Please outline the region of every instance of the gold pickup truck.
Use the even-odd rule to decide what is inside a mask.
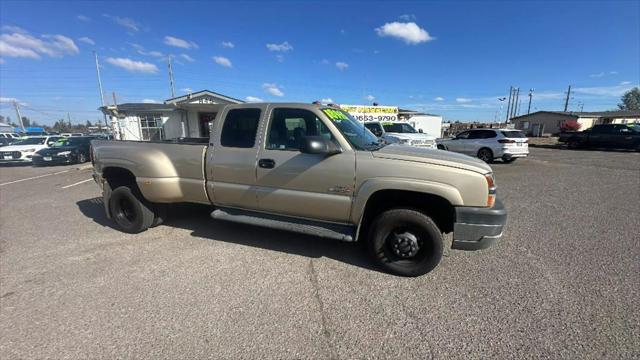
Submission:
[[[91,151],[95,179],[102,189],[106,213],[125,232],[138,233],[163,221],[162,203],[190,202],[213,205],[213,218],[304,233],[346,241],[365,241],[374,261],[387,271],[404,276],[418,276],[431,271],[440,262],[443,251],[443,234],[453,232],[452,248],[470,250],[486,248],[500,238],[506,221],[506,211],[497,197],[491,168],[483,162],[468,156],[435,149],[427,149],[394,144],[384,145],[359,122],[341,109],[319,105],[286,103],[221,105],[211,126],[211,136],[208,142],[169,142],[93,141]]]

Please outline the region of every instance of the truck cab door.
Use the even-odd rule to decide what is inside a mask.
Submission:
[[[348,223],[351,206],[355,174],[355,151],[346,150],[338,154],[330,155],[301,153],[300,149],[306,136],[321,136],[338,144],[334,135],[325,123],[326,119],[314,110],[283,106],[270,107],[269,120],[264,122],[263,140],[258,155],[257,179],[256,184],[258,204],[260,210],[268,213],[335,222]]]
[[[210,200],[217,205],[253,210],[257,209],[257,204],[255,188],[256,180],[256,157],[259,145],[258,134],[261,119],[264,115],[267,105],[258,105],[250,107],[244,106],[228,106],[223,113],[220,121],[216,121],[207,152],[205,167],[207,182],[207,190]]]

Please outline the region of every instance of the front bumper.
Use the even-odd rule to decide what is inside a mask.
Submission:
[[[75,157],[71,156],[64,156],[50,155],[44,156],[38,155],[34,155],[32,158],[34,165],[65,164],[73,163],[75,161]],[[45,161],[45,158],[50,159]]]
[[[488,248],[496,242],[502,235],[503,229],[506,224],[507,218],[507,212],[503,204],[500,200],[496,199],[496,202],[493,208],[471,207],[456,207],[455,211],[456,215],[456,219],[454,225],[452,248],[463,250],[476,250]]]

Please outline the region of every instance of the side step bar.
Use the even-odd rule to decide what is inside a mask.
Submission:
[[[265,227],[294,232],[321,237],[350,242],[354,241],[356,229],[355,226],[329,223],[275,215],[243,210],[227,208],[219,208],[210,213],[213,219]]]

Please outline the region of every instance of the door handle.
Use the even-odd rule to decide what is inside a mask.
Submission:
[[[262,168],[269,169],[270,169],[274,168],[276,163],[275,162],[273,159],[260,159],[258,162],[258,166]]]

